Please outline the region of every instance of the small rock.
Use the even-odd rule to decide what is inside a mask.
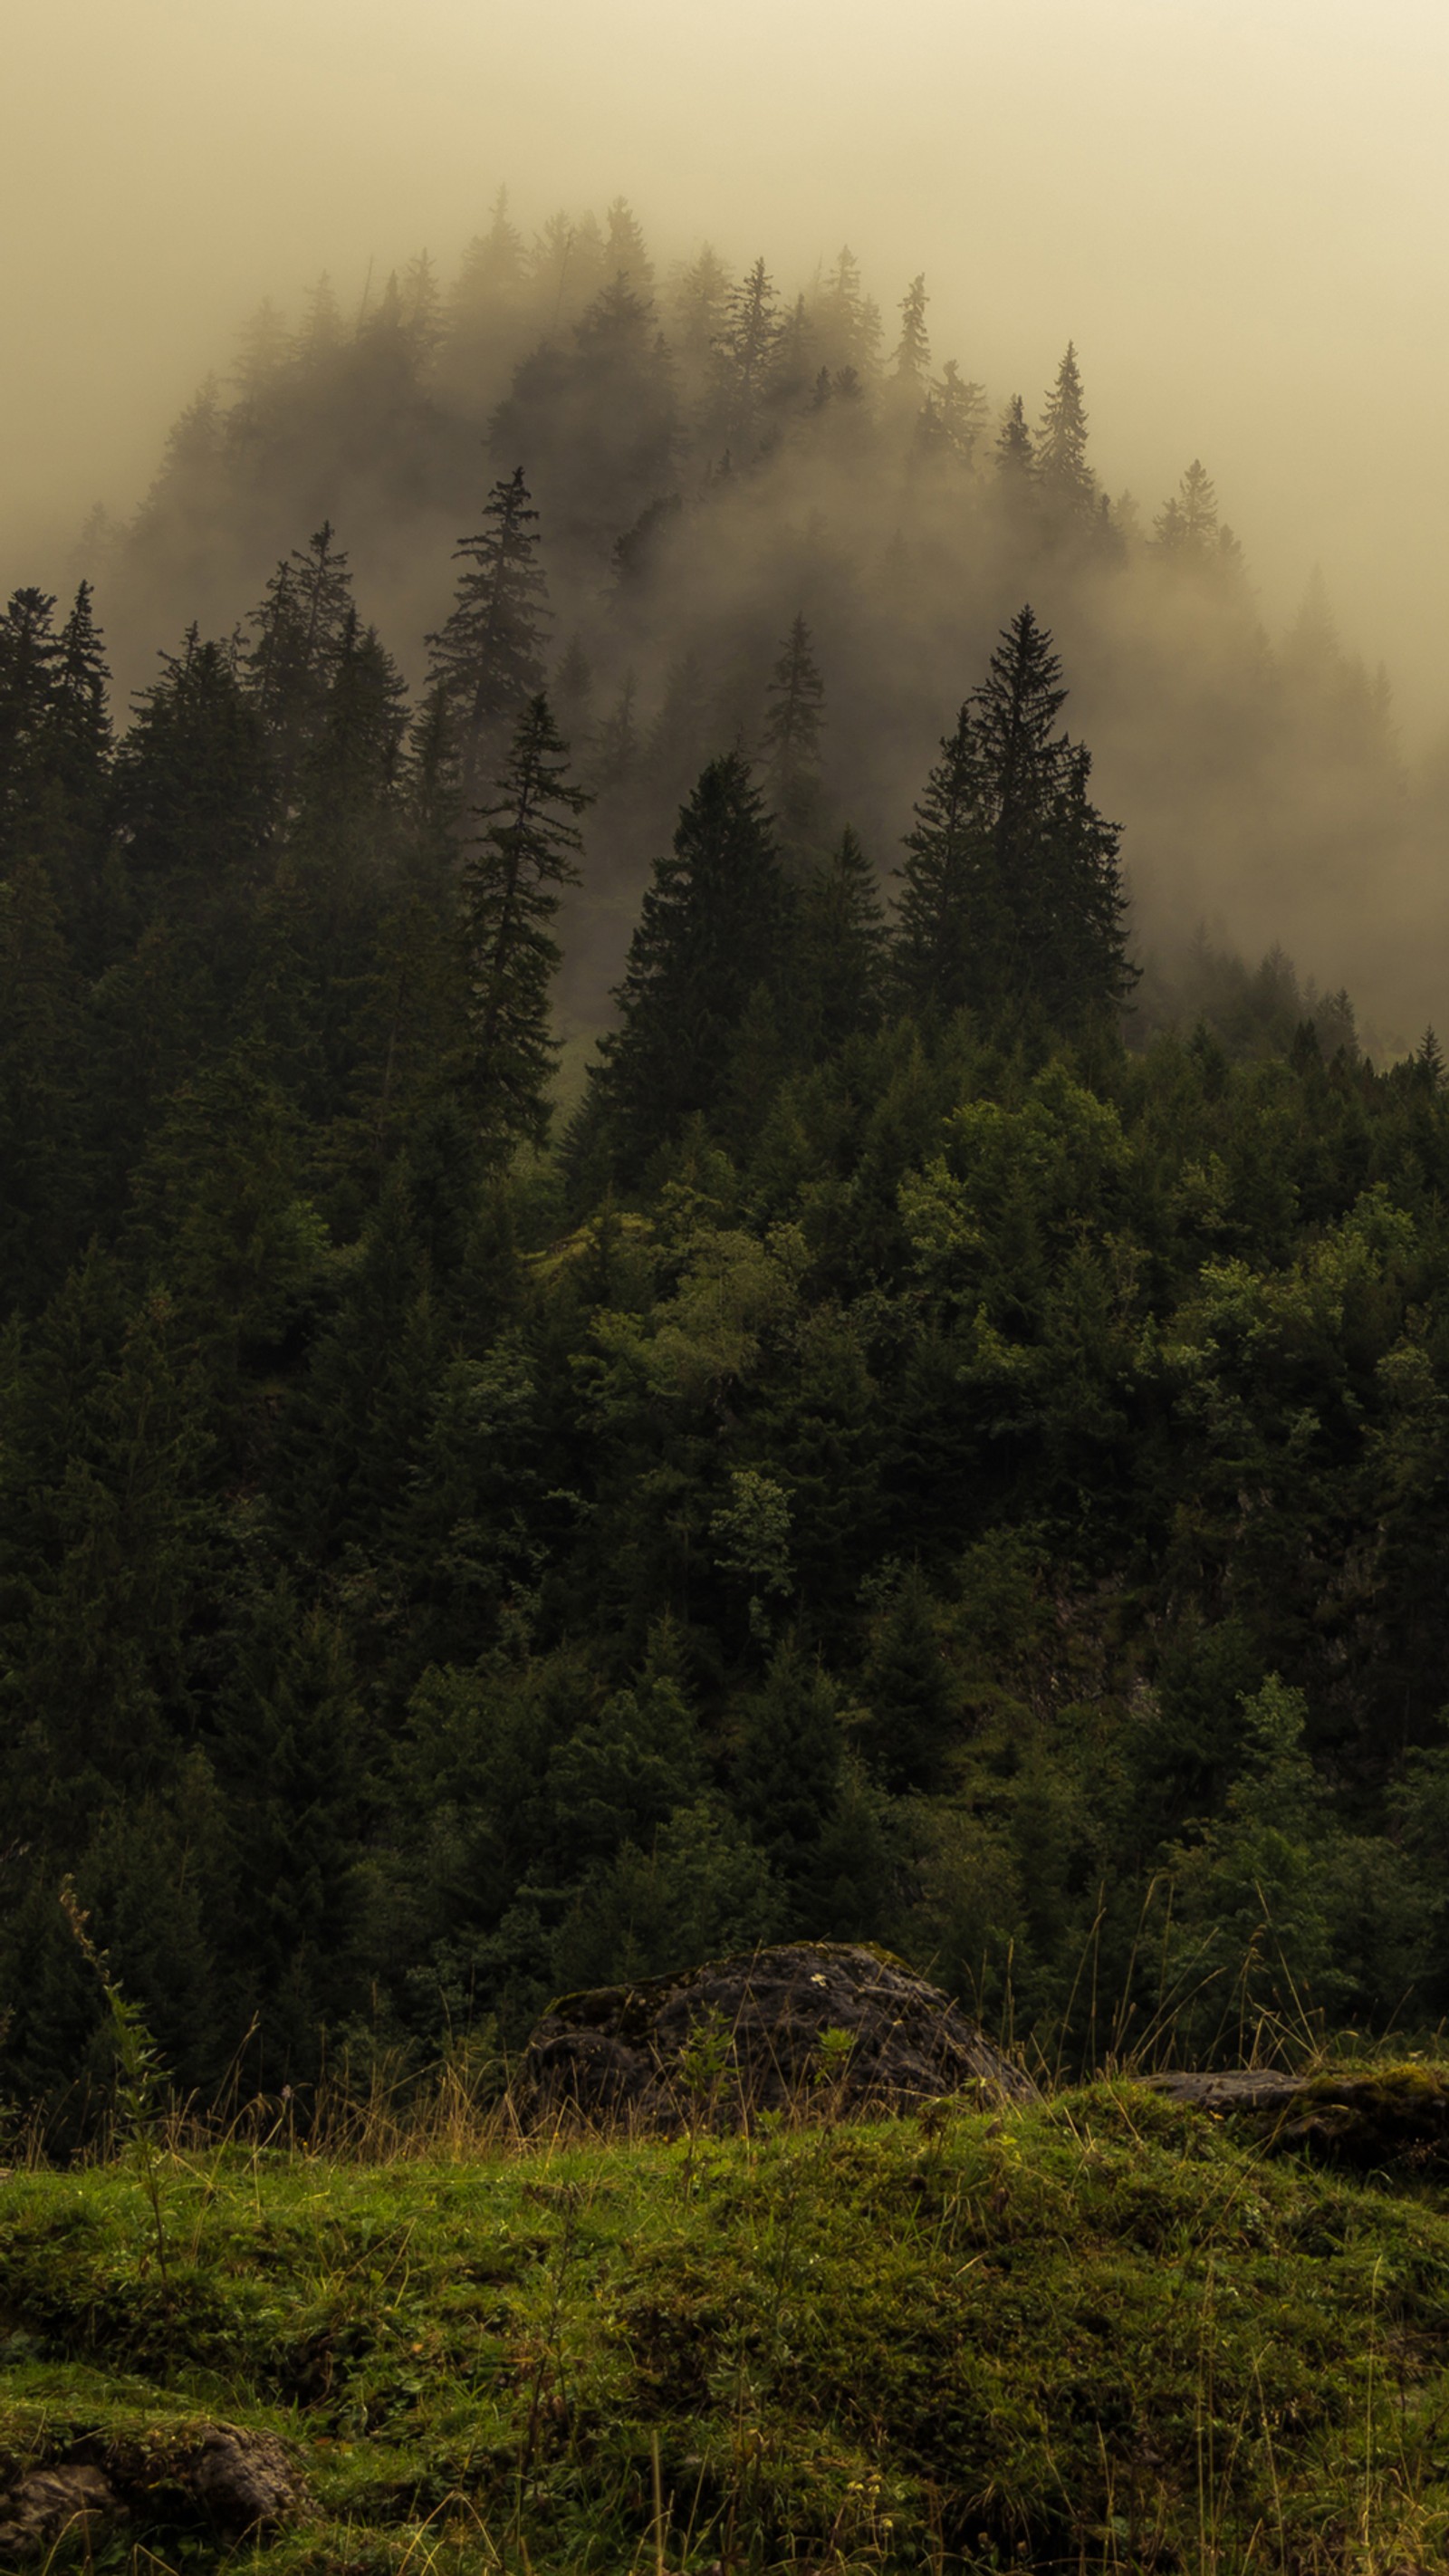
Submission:
[[[97,2526],[124,2514],[125,2509],[105,2474],[94,2466],[74,2464],[33,2470],[0,2498],[0,2565],[15,2564],[52,2551],[68,2537],[89,2543],[97,2534]]]
[[[185,2484],[218,2526],[233,2534],[273,2531],[308,2508],[310,2499],[303,2479],[281,2442],[268,2435],[227,2426],[210,2428],[185,2472]]]

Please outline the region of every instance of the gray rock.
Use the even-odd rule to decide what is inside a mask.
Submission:
[[[68,2541],[88,2547],[99,2535],[100,2529],[123,2516],[125,2508],[106,2475],[94,2465],[66,2464],[31,2471],[0,2498],[0,2566],[22,2563],[59,2549]]]
[[[187,2488],[216,2524],[232,2534],[271,2532],[296,2517],[311,2505],[305,2483],[282,2443],[268,2435],[222,2425],[209,2429],[194,2457],[187,2464],[183,2477]]]
[[[972,2087],[993,2101],[1035,2099],[1035,2087],[950,1999],[884,1951],[861,1945],[797,1943],[771,1947],[668,1977],[570,1995],[554,2003],[531,2035],[514,2089],[515,2107],[528,2126],[570,2119],[660,2129],[686,2126],[739,2127],[761,2112],[825,2107],[834,2115],[908,2110]]]

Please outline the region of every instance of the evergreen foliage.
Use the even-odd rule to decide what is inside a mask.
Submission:
[[[493,486],[478,534],[460,540],[453,559],[466,567],[458,579],[453,608],[441,630],[427,638],[431,654],[429,680],[449,718],[462,803],[469,806],[480,770],[524,708],[544,687],[542,659],[546,590],[537,554],[537,521],[521,466]]]
[[[512,2044],[561,1979],[630,1976],[788,1929],[887,1940],[1076,2064],[1102,2041],[1088,1996],[1113,1994],[1122,2044],[1172,2014],[1203,2055],[1232,2053],[1242,1996],[1285,2048],[1324,2019],[1428,2029],[1449,2000],[1443,1863],[1449,1097],[1434,1036],[1394,1059],[1342,987],[1198,938],[1133,977],[1118,830],[1097,808],[1051,637],[1021,598],[1048,599],[1115,783],[1181,865],[1229,851],[1278,898],[1307,849],[1316,894],[1387,847],[1410,803],[1384,688],[1352,660],[1317,583],[1281,648],[1264,637],[1207,469],[1195,460],[1148,537],[1095,483],[1074,348],[1034,441],[1018,399],[993,445],[984,390],[928,353],[920,279],[890,353],[852,254],[793,299],[705,254],[659,284],[627,204],[520,233],[501,197],[448,291],[422,254],[348,315],[319,287],[296,333],[260,315],[235,378],[188,409],[138,519],[97,554],[110,652],[185,630],[115,726],[88,573],[68,610],[28,587],[0,615],[0,2083],[78,2141],[107,2032],[58,1908],[64,1874],[184,2086],[215,2091],[257,2015],[247,2080],[307,2088],[339,2039],[407,2064],[494,2027]],[[437,595],[488,420],[510,469],[489,493],[417,701],[350,588],[384,594],[376,530]],[[550,647],[533,487],[543,501],[563,651]],[[920,752],[960,705],[906,827]],[[907,829],[893,908],[873,862]]]

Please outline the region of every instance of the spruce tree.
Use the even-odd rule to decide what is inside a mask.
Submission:
[[[824,685],[813,655],[811,632],[802,613],[797,613],[774,668],[766,697],[766,711],[762,734],[762,756],[777,821],[786,844],[796,849],[807,839],[821,796],[819,742],[823,724]]]
[[[744,279],[731,291],[722,326],[715,339],[718,421],[726,439],[734,449],[748,444],[754,433],[761,408],[769,388],[780,330],[775,290],[761,257]]]
[[[945,361],[941,376],[932,383],[929,398],[948,452],[961,464],[972,467],[987,416],[987,402],[982,386],[961,378],[956,360]]]
[[[636,294],[647,295],[653,283],[653,266],[647,252],[641,228],[629,202],[621,196],[611,203],[606,212],[605,264],[611,279],[626,279]]]
[[[278,566],[251,621],[256,633],[244,657],[244,679],[249,697],[259,713],[276,765],[280,806],[284,815],[291,809],[302,764],[319,725],[351,609],[351,580],[346,553],[337,548],[331,523],[325,520],[305,549],[295,549]]]
[[[708,764],[680,816],[671,854],[656,863],[619,991],[620,1025],[602,1041],[594,1095],[615,1141],[620,1168],[634,1173],[694,1115],[711,1112],[727,1090],[731,1047],[752,996],[777,970],[788,905],[776,848],[744,756],[736,752]]]
[[[1087,420],[1081,378],[1073,343],[1069,342],[1045,407],[1036,445],[1036,471],[1043,495],[1060,518],[1088,520],[1095,514],[1097,494],[1096,479],[1087,460]]]
[[[913,279],[901,304],[901,334],[892,363],[892,378],[894,383],[919,397],[925,390],[930,360],[929,341],[925,321],[926,295],[924,273]]]
[[[1002,416],[995,449],[997,474],[1009,501],[1020,501],[1031,487],[1035,472],[1035,453],[1030,431],[1026,423],[1022,397],[1018,394],[1011,397]]]
[[[904,999],[929,1013],[969,1006],[993,1017],[1032,1004],[1057,1028],[1072,1028],[1125,998],[1135,978],[1126,957],[1125,899],[1117,859],[1120,834],[1089,801],[1090,755],[1054,730],[1066,694],[1050,636],[1025,606],[1002,636],[984,683],[967,700],[930,780],[907,845],[896,959]]]
[[[544,577],[537,559],[537,520],[521,466],[493,486],[479,533],[461,540],[453,556],[466,567],[458,581],[453,609],[442,628],[425,639],[430,648],[429,686],[438,691],[452,722],[460,796],[466,809],[487,756],[543,688],[542,648],[547,611]]]
[[[466,249],[449,302],[455,327],[470,325],[496,308],[508,308],[522,297],[526,279],[526,262],[522,237],[509,218],[507,189],[500,188],[494,200],[488,232],[476,236]]]
[[[0,619],[0,836],[0,852],[33,816],[39,795],[45,737],[52,718],[59,646],[53,627],[54,598],[34,587],[15,591]]]
[[[984,916],[991,910],[989,882],[984,871],[978,818],[983,792],[981,757],[969,701],[961,707],[954,732],[941,743],[942,758],[931,771],[904,845],[909,856],[903,870],[893,963],[900,997],[906,1007],[924,1014],[955,1012],[977,993],[983,978],[973,972],[972,942],[990,936]]]
[[[563,887],[577,881],[580,836],[573,819],[591,799],[568,779],[567,748],[556,731],[545,696],[538,694],[520,715],[494,801],[480,810],[483,834],[465,857],[461,894],[461,926],[470,990],[471,1063],[466,1077],[486,1137],[504,1148],[522,1140],[541,1145],[549,1123],[547,1092],[555,1051],[548,1020],[549,986],[562,956],[551,929]]]
[[[889,944],[877,876],[855,832],[847,827],[836,849],[810,874],[800,893],[798,963],[794,980],[804,1034],[817,1058],[832,1058],[850,1038],[874,1027],[879,1020],[886,983]]]

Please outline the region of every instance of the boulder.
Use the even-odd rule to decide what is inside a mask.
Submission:
[[[66,2556],[72,2548],[88,2559],[99,2535],[125,2513],[123,2503],[101,2468],[86,2464],[66,2464],[31,2470],[6,2492],[0,2492],[0,2566],[20,2565],[31,2559]]]
[[[1032,2099],[1036,2088],[949,1998],[883,1950],[863,1945],[796,1943],[779,1945],[657,1979],[576,1993],[554,2003],[532,2033],[514,2086],[514,2107],[529,2127],[569,2120],[656,2129],[741,2127],[761,2112],[852,2114],[907,2111],[968,2089],[991,2101]]]
[[[1305,2149],[1363,2169],[1399,2167],[1440,2175],[1449,2170],[1449,2070],[1419,2060],[1323,2070],[1302,2077],[1271,2070],[1173,2072],[1147,2078],[1154,2091],[1213,2116],[1237,2119],[1267,2150]]]

